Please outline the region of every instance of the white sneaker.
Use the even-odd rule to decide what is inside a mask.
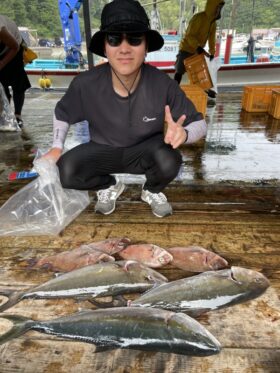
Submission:
[[[100,213],[106,215],[111,214],[115,209],[116,201],[117,199],[125,189],[125,184],[124,184],[120,181],[116,179],[116,184],[111,186],[108,188],[97,191],[97,198],[98,200],[95,206],[95,211],[96,213]]]
[[[158,217],[164,217],[172,214],[172,207],[168,202],[166,196],[162,193],[153,193],[143,189],[142,191],[141,198],[144,201],[148,203],[151,207],[153,214]]]

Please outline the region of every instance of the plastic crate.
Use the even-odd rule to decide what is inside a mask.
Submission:
[[[270,106],[268,111],[271,116],[272,116],[276,119],[280,119],[280,90],[272,90],[272,96]]]
[[[213,87],[212,79],[211,78],[205,58],[204,54],[199,54],[187,58],[184,60],[184,64],[189,80],[191,84],[196,85],[200,87],[204,90],[207,90]]]
[[[204,91],[203,89],[196,85],[181,85],[180,87],[184,92],[188,98],[192,101],[198,112],[202,113],[205,118],[207,106],[207,95]]]
[[[254,86],[245,86],[243,91],[242,102],[242,109],[246,110],[248,112],[267,112],[269,109],[271,101],[272,95],[272,90],[277,88],[280,89],[280,86],[261,86],[258,85]]]

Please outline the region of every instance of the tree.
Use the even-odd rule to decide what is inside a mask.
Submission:
[[[27,15],[26,11],[25,0],[17,0],[15,5],[13,6],[14,10],[14,20],[17,25],[20,26],[26,25],[27,21]]]
[[[62,35],[62,28],[59,13],[58,0],[0,0],[0,14],[3,14],[14,20],[20,26],[26,26],[30,28],[37,29],[38,34],[42,37],[52,37]],[[234,23],[234,28],[239,32],[249,33],[253,24],[255,28],[264,28],[279,27],[280,13],[280,0],[243,0],[239,2],[237,14]],[[157,6],[159,11],[162,24],[165,30],[172,29],[179,30],[180,14],[180,0],[171,0],[163,2],[159,2]],[[93,29],[99,28],[102,9],[109,0],[89,0],[91,20],[91,24]],[[184,17],[187,24],[192,15],[192,10],[194,3],[196,6],[196,11],[204,11],[206,0],[186,0],[186,7]],[[229,27],[232,8],[232,1],[226,1],[223,10],[223,28]],[[81,30],[83,33],[83,13],[82,6],[79,15],[81,26]],[[151,13],[152,5],[146,6],[145,7],[149,17]],[[151,0],[139,0],[144,5],[153,1]],[[254,14],[252,12],[254,2]]]
[[[14,10],[15,7],[14,0],[1,0],[0,7],[0,14],[4,15],[8,17],[13,20],[15,19],[15,15]]]

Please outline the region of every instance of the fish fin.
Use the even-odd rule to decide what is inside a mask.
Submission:
[[[109,302],[100,302],[95,300],[91,298],[88,298],[86,299],[96,307],[99,308],[111,308],[115,305],[113,305],[113,301]]]
[[[9,298],[8,299],[8,300],[0,306],[0,312],[2,312],[6,310],[16,304],[21,300],[21,296],[24,295],[24,292],[19,292],[12,290],[9,289],[9,290],[0,291],[0,295],[2,295]]]
[[[13,326],[5,333],[1,335],[0,336],[0,344],[3,344],[23,334],[27,331],[31,329],[34,324],[35,324],[33,320],[27,318],[22,316],[5,314],[0,314],[0,318],[3,318],[13,322]]]
[[[166,284],[166,283],[155,282],[151,287],[143,292],[142,293],[140,296],[141,298],[141,296],[151,292],[156,289],[161,287],[162,286]]]
[[[127,305],[127,301],[122,295],[118,295],[114,297],[112,303],[114,308],[115,307],[125,307]]]
[[[125,271],[126,273],[128,270],[128,266],[131,266],[129,265],[136,262],[132,260],[124,261],[120,260],[122,261],[115,261],[114,263],[115,267],[116,267]]]
[[[120,307],[124,307],[127,305],[127,301],[122,295],[118,295],[118,296],[113,297],[112,301],[108,302],[100,302],[92,298],[87,298],[88,301],[98,308],[105,308]]]
[[[92,298],[87,298],[85,299],[97,308],[100,308],[100,302],[96,301]]]
[[[140,263],[135,260],[128,260],[124,263],[126,264],[123,266],[124,271],[128,271],[127,272],[129,271],[129,267],[132,265],[134,265],[138,263]]]

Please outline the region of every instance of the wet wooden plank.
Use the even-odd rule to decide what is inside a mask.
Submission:
[[[166,189],[166,194],[171,203],[176,207],[177,205],[190,210],[218,211],[240,211],[259,212],[263,213],[268,212],[280,212],[279,207],[280,197],[278,197],[278,186],[238,186],[214,184],[209,187],[209,185],[203,185],[196,184],[192,186],[190,181],[190,185],[183,186],[176,182]],[[8,184],[0,184],[1,189],[0,204],[5,202],[19,190],[29,183],[27,181],[11,182]],[[127,185],[127,189],[118,200],[119,204],[129,202],[140,202],[141,185]],[[95,201],[96,197],[94,192],[90,192],[92,200]],[[141,205],[146,205],[141,202]]]
[[[174,215],[163,219],[156,218],[151,212],[150,208],[142,203],[134,203],[128,202],[124,204],[120,202],[117,205],[117,209],[112,215],[106,216],[101,216],[94,213],[91,206],[85,211],[71,224],[60,234],[64,237],[84,237],[84,240],[92,239],[100,228],[104,226],[110,231],[116,224],[119,231],[127,231],[126,226],[130,228],[134,227],[136,233],[138,229],[142,230],[141,225],[146,228],[147,233],[152,237],[157,234],[156,230],[160,226],[164,226],[168,236],[168,231],[179,227],[182,231],[196,226],[200,226],[201,235],[203,230],[217,226],[224,227],[224,229],[232,229],[233,226],[238,227],[244,226],[242,230],[256,228],[265,229],[271,227],[279,227],[280,223],[280,219],[278,214],[252,213],[245,213],[237,210],[227,211],[205,211],[201,208],[200,212],[185,208],[178,208],[183,206],[174,205]],[[49,241],[57,238],[49,235]],[[14,240],[10,237],[10,241]]]
[[[94,347],[77,342],[46,341],[30,339],[26,341],[14,341],[6,346],[1,346],[0,353],[1,373],[8,373],[15,372],[33,373],[37,371],[39,361],[40,372],[49,373],[75,373],[80,371],[89,372],[108,373],[112,372],[117,373],[134,373],[139,372],[168,373],[172,372],[185,373],[210,372],[243,373],[278,373],[280,362],[280,349],[224,349],[219,355],[208,357],[192,357],[151,352],[146,352],[122,350],[111,351],[94,354]]]
[[[211,216],[211,220],[207,214],[190,214],[183,225],[175,222],[168,218],[162,220],[155,218],[147,219],[138,223],[123,221],[114,224],[114,220],[104,217],[99,217],[94,214],[83,213],[58,236],[14,236],[0,237],[0,247],[3,251],[3,257],[9,255],[9,249],[18,250],[18,254],[12,251],[12,255],[27,256],[42,255],[50,249],[60,251],[72,249],[79,246],[80,244],[103,240],[109,237],[117,237],[126,236],[135,242],[140,241],[157,244],[163,247],[198,245],[217,252],[262,253],[279,253],[280,231],[280,219],[269,216],[250,216],[240,222],[241,217],[236,219],[227,215],[227,221],[223,220],[220,214]]]
[[[172,372],[185,373],[195,373],[199,371],[204,372],[214,372],[221,371],[235,373],[257,373],[278,373],[279,369],[279,350],[251,350],[225,349],[219,356],[202,358],[168,355],[168,360],[165,355],[160,353],[146,353],[131,351],[125,351],[105,352],[93,355],[94,348],[90,346],[85,347],[77,343],[50,343],[42,341],[38,342],[31,341],[24,344],[17,344],[12,346],[7,358],[2,366],[2,373],[15,372],[22,372],[22,367],[26,373],[32,373],[36,367],[35,361],[40,361],[41,372],[55,372],[59,373],[70,372],[76,372],[81,370],[94,372],[107,373],[112,371],[118,373],[130,373],[151,371],[157,373],[168,373]],[[17,355],[17,360],[12,359],[12,353]],[[103,361],[107,361],[107,365],[102,364]],[[28,356],[22,351],[26,350]],[[34,348],[38,351],[34,354]],[[68,367],[66,371],[64,367]]]

